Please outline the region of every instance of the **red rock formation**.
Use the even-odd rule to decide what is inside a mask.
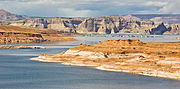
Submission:
[[[70,37],[65,35],[61,35],[57,33],[58,32],[52,30],[42,29],[27,28],[14,26],[0,25],[0,44],[6,44],[19,43],[17,44],[22,43],[36,43],[47,42],[64,41],[69,41],[76,40]]]

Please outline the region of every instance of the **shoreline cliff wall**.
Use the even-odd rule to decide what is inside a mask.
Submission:
[[[52,18],[30,17],[22,15],[16,15],[2,9],[0,11],[0,24],[4,24],[18,26],[32,27],[39,28],[48,29],[52,29],[60,32],[83,33],[90,33],[109,34],[115,34],[113,33],[120,34],[150,34],[154,35],[173,34],[180,34],[180,26],[174,23],[179,23],[179,18],[180,16],[176,15],[154,15],[137,15],[111,16],[91,17],[83,17],[85,18],[79,17],[74,18],[58,17]],[[166,25],[161,22],[167,23],[165,22],[169,22]]]
[[[82,18],[64,18],[60,17],[54,18],[42,18],[28,19],[11,22],[10,25],[18,26],[33,27],[39,28],[52,29],[58,31],[64,32],[83,33],[90,33],[109,34],[115,34],[113,33],[120,34],[149,34],[154,35],[173,34],[180,34],[180,26],[178,25],[172,24],[174,25],[166,25],[162,23],[155,23],[155,22],[150,20],[132,19],[126,19],[121,16],[102,16],[104,17],[100,17],[94,18],[96,17]]]

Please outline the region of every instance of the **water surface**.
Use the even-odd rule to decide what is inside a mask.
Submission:
[[[83,41],[69,42],[65,42],[53,44],[25,44],[28,45],[44,46],[48,48],[46,49],[0,49],[0,89],[179,89],[180,87],[180,81],[160,78],[151,77],[138,75],[129,74],[117,72],[113,72],[98,70],[92,68],[86,67],[70,66],[64,65],[57,63],[45,63],[36,61],[28,60],[31,58],[36,57],[43,53],[48,54],[54,54],[62,52],[67,50],[70,48],[75,47],[79,44],[81,43],[88,44],[95,44],[101,41],[109,39],[116,39],[120,37],[107,37],[109,36],[101,37],[103,36],[95,37],[87,36],[85,37],[75,37],[77,38],[82,40]],[[151,37],[151,40],[146,39],[145,41],[150,42],[152,41]],[[157,38],[153,40],[155,42],[159,42]],[[169,41],[168,40],[164,38],[163,40]],[[161,40],[162,42],[162,38],[158,38]]]

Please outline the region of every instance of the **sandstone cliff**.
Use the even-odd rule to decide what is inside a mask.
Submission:
[[[82,19],[80,18],[60,18],[56,17],[58,18],[50,18],[40,19],[42,18],[30,19],[22,20],[11,23],[11,25],[18,26],[34,27],[39,28],[53,29],[54,30],[60,31],[75,32],[77,27],[78,27],[78,26],[82,21]]]
[[[115,33],[126,34],[162,34],[167,31],[169,30],[163,27],[165,27],[164,24],[160,23],[156,24],[152,21],[148,20],[132,19],[126,19],[121,16],[103,16],[105,17],[92,18],[94,17],[88,18],[57,18],[39,19],[41,18],[34,19],[30,19],[22,20],[11,23],[11,25],[18,26],[36,27],[41,28],[53,29],[59,31],[71,32],[84,33],[98,33],[111,34]],[[164,29],[161,29],[162,28]]]
[[[168,31],[163,34],[173,34],[180,35],[180,25],[178,24],[173,24],[171,25],[167,25]]]
[[[66,32],[88,33],[96,33],[111,34],[115,33],[120,34],[154,34],[158,35],[167,34],[179,34],[179,30],[178,26],[171,26],[173,25],[166,26],[160,22],[163,21],[164,23],[164,20],[161,20],[156,23],[154,21],[150,21],[152,20],[158,16],[162,16],[160,17],[161,19],[164,15],[163,16],[159,15],[136,15],[116,16],[108,16],[98,17],[78,18],[66,18],[62,17],[50,18],[32,18],[25,16],[12,14],[4,10],[0,10],[0,23],[3,24],[8,24],[16,26],[20,26],[33,27],[39,28],[52,29],[57,31]],[[173,18],[178,18],[178,16],[174,15],[176,16],[171,16],[170,20],[174,21]],[[143,20],[143,19],[145,18],[149,18],[145,20]]]
[[[21,27],[15,26],[4,25],[0,25],[0,44],[14,44],[21,43],[19,44],[26,43],[35,43],[48,42],[65,41],[76,40],[66,35],[61,35],[59,34],[55,31],[46,29],[30,28]]]

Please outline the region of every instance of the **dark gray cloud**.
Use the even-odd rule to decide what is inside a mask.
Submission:
[[[177,10],[173,11],[171,9],[177,9],[177,6],[176,7],[172,5],[177,5],[180,3],[180,1],[176,0],[125,0],[127,1],[123,0],[0,0],[0,8],[4,9],[17,14],[21,14],[33,16],[76,16],[74,17],[83,16],[101,16],[110,15],[125,14],[142,13],[179,13],[180,11]],[[172,11],[170,12],[169,10],[170,10]]]

